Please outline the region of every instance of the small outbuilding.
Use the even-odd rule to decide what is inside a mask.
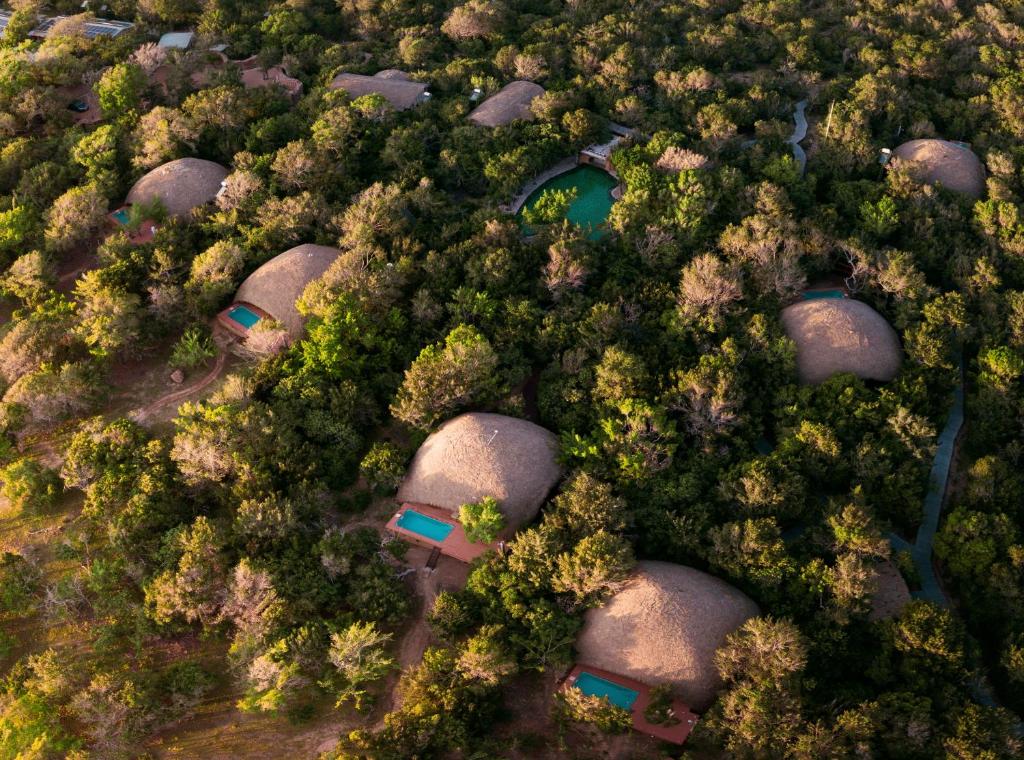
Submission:
[[[469,114],[468,119],[481,126],[494,127],[507,125],[517,120],[531,121],[535,118],[531,108],[532,101],[545,93],[545,89],[534,82],[519,80],[510,83],[482,103]]]
[[[742,592],[716,577],[689,567],[658,561],[641,561],[624,587],[610,598],[604,606],[588,611],[576,644],[578,666],[589,672],[594,669],[652,687],[663,684],[670,684],[674,695],[698,712],[709,707],[722,685],[714,660],[715,653],[725,642],[727,636],[760,612],[758,606]]]
[[[338,74],[328,86],[333,90],[345,90],[352,99],[371,94],[378,94],[385,98],[395,110],[407,110],[430,99],[430,94],[426,83],[412,81],[402,72],[393,69],[379,72],[373,76],[345,73]]]
[[[492,413],[468,413],[450,420],[428,437],[416,454],[398,493],[399,501],[428,505],[449,511],[454,517],[463,504],[477,502],[489,495],[498,501],[506,523],[503,537],[511,536],[516,530],[534,519],[543,503],[561,476],[561,469],[557,461],[557,439],[553,433],[526,420]]]
[[[925,184],[939,185],[953,191],[965,194],[972,198],[979,198],[985,193],[986,173],[982,162],[967,144],[937,139],[916,139],[904,143],[895,149],[894,156],[903,164],[908,166],[912,175]]]
[[[195,37],[194,32],[188,31],[182,31],[180,32],[169,32],[162,35],[157,43],[160,48],[169,49],[187,50],[192,47]]]
[[[303,244],[290,249],[268,261],[252,273],[240,286],[233,303],[219,315],[219,321],[233,333],[243,338],[261,320],[267,319],[275,321],[283,327],[292,341],[301,337],[304,327],[304,320],[296,307],[296,302],[310,282],[322,276],[342,252],[333,247],[311,244]]]
[[[818,384],[838,373],[849,372],[863,379],[887,382],[895,377],[901,366],[903,354],[898,335],[885,319],[866,303],[848,298],[822,298],[800,301],[783,310],[781,317],[785,332],[796,344],[796,357],[799,380],[804,384]]]
[[[159,199],[170,216],[186,217],[192,210],[213,201],[221,190],[223,183],[229,172],[226,168],[214,162],[196,158],[182,158],[164,164],[154,169],[138,180],[128,193],[126,200],[127,204],[148,204]]]

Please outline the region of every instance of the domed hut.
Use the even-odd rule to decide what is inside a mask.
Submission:
[[[965,145],[939,139],[916,139],[904,143],[895,149],[894,154],[900,161],[908,165],[912,175],[923,183],[940,185],[950,190],[965,194],[973,198],[979,198],[984,194],[986,182],[986,172],[980,159]]]
[[[578,668],[595,668],[651,687],[662,684],[672,685],[673,693],[692,708],[703,711],[711,704],[722,685],[714,660],[715,652],[725,643],[726,637],[759,612],[758,606],[744,594],[720,579],[695,569],[666,562],[641,561],[627,584],[603,606],[589,611],[576,643]]]
[[[417,452],[398,493],[399,501],[435,506],[456,515],[461,505],[478,501],[489,495],[498,501],[506,522],[504,537],[511,536],[518,528],[532,521],[562,473],[556,458],[557,444],[554,433],[525,420],[492,413],[467,413],[450,420],[429,436]]]
[[[784,309],[781,316],[786,334],[796,343],[798,376],[802,384],[818,384],[838,373],[849,372],[863,379],[887,382],[896,376],[902,362],[902,351],[898,335],[883,317],[868,305],[860,301],[845,298],[804,300]]]
[[[352,100],[368,94],[378,94],[387,100],[396,111],[407,110],[428,101],[430,97],[427,84],[411,80],[406,73],[393,69],[386,69],[372,76],[341,72],[327,86],[332,90],[345,90]]]
[[[270,319],[280,323],[287,333],[290,340],[295,340],[302,336],[304,321],[296,307],[296,302],[310,282],[322,276],[341,253],[337,248],[312,244],[303,244],[290,249],[268,261],[252,273],[239,287],[233,304],[220,314],[220,321],[234,333],[245,337],[253,326],[262,319]]]
[[[535,117],[531,110],[531,104],[535,98],[544,94],[546,90],[538,84],[528,81],[519,80],[510,83],[482,103],[469,114],[468,119],[481,126],[494,127],[507,125],[517,120],[532,121]]]
[[[148,204],[159,199],[170,216],[186,217],[192,210],[213,201],[221,189],[223,182],[229,173],[226,168],[214,162],[196,158],[182,158],[164,164],[154,169],[138,180],[128,193],[126,202],[130,204]]]
[[[875,567],[876,573],[876,587],[871,597],[871,609],[868,615],[868,619],[874,621],[884,620],[898,617],[904,608],[912,599],[908,585],[895,564],[890,559],[879,562]]]

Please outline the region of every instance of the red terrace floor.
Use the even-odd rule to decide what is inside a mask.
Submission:
[[[644,711],[651,701],[650,695],[651,687],[633,679],[597,668],[580,664],[576,664],[563,681],[561,689],[572,687],[580,673],[585,671],[591,674],[636,691],[638,696],[632,707],[633,728],[638,731],[664,741],[679,744],[684,743],[696,724],[698,716],[690,711],[689,707],[679,700],[673,702],[673,712],[679,723],[669,726],[654,724],[647,721],[644,715]]]
[[[115,215],[119,212],[128,210],[129,206],[123,206],[108,214],[108,219],[115,229],[121,230],[125,230],[129,240],[133,244],[138,245],[150,242],[154,239],[156,231],[156,224],[153,220],[147,219],[143,220],[133,229],[126,229],[124,225],[119,221]]]
[[[249,329],[232,319],[228,316],[229,312],[234,308],[238,306],[244,306],[259,316],[261,320],[273,321],[273,317],[269,314],[261,309],[247,302],[236,301],[231,303],[228,307],[219,312],[216,318],[218,323],[224,327],[232,334],[243,339],[248,336]]]
[[[459,522],[453,518],[450,511],[427,505],[415,503],[403,503],[385,527],[394,534],[411,543],[429,548],[437,548],[445,555],[466,563],[471,562],[488,551],[497,549],[497,544],[481,544],[470,542]],[[438,542],[400,527],[397,524],[400,514],[407,509],[413,509],[419,513],[446,523],[452,525],[454,529],[443,542]]]

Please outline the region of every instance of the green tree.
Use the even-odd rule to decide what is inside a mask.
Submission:
[[[468,539],[473,543],[488,544],[495,541],[505,526],[505,519],[497,500],[489,496],[483,498],[476,502],[460,505],[458,517]]]
[[[460,325],[449,333],[444,342],[426,347],[405,373],[403,382],[391,407],[392,415],[414,427],[427,431],[444,418],[473,404],[485,403],[497,397],[500,387],[496,373],[499,363],[499,357],[488,340],[475,327]]]
[[[357,709],[362,709],[366,695],[365,685],[381,678],[394,667],[394,660],[385,653],[384,648],[392,635],[379,632],[373,623],[355,622],[343,630],[332,634],[328,658],[337,673],[335,688],[337,707],[352,699]]]
[[[55,471],[40,464],[32,458],[24,457],[9,464],[0,471],[0,478],[2,485],[0,492],[17,512],[29,514],[40,514],[51,508],[63,491],[63,486],[59,477]]]
[[[106,116],[129,122],[134,121],[140,107],[140,101],[143,90],[146,85],[146,74],[138,65],[131,63],[118,63],[105,71],[96,85],[95,89],[101,108]]]

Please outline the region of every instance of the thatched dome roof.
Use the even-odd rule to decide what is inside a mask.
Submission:
[[[407,72],[396,69],[384,69],[373,75],[376,77],[386,79],[393,79],[405,81],[412,81],[411,77]]]
[[[935,139],[918,139],[904,143],[895,149],[894,154],[901,162],[907,162],[912,173],[922,182],[930,184],[940,184],[945,188],[977,198],[984,194],[986,182],[986,173],[981,161],[969,148],[945,140]]]
[[[782,311],[782,320],[786,333],[796,343],[798,375],[803,384],[817,384],[838,373],[849,372],[861,378],[882,381],[892,380],[899,370],[902,360],[902,351],[897,334],[881,315],[865,303],[852,299],[816,299],[797,302]]]
[[[265,263],[248,277],[238,289],[235,300],[253,305],[267,313],[283,325],[292,339],[300,338],[303,328],[303,319],[294,305],[309,283],[323,275],[340,254],[338,249],[322,245],[304,244],[288,250]]]
[[[533,520],[543,502],[560,477],[562,471],[556,460],[557,445],[554,434],[528,421],[502,415],[486,413],[469,413],[450,420],[427,438],[416,454],[398,494],[400,501],[421,503],[456,511],[460,506],[490,496],[498,500],[507,522],[505,536],[510,535],[519,527]]]
[[[195,158],[182,158],[159,166],[140,178],[130,190],[126,199],[128,203],[139,204],[151,203],[154,199],[159,198],[170,215],[180,217],[185,216],[195,208],[211,202],[216,196],[229,172],[226,168],[214,162]]]
[[[378,94],[385,98],[395,110],[406,110],[422,102],[427,91],[428,84],[395,77],[392,73],[386,76],[370,76],[347,73],[340,73],[328,84],[331,90],[345,90],[352,100],[368,94]]]
[[[535,83],[527,81],[513,81],[482,103],[469,114],[469,119],[479,125],[493,127],[506,125],[516,120],[533,120],[534,116],[531,110],[532,100],[545,93],[544,88]]]
[[[912,599],[908,586],[906,582],[893,562],[889,560],[884,560],[875,566],[876,574],[876,588],[871,600],[871,610],[868,616],[870,620],[884,620],[899,616],[903,609]]]
[[[628,583],[603,606],[587,612],[583,628],[576,642],[577,662],[635,679],[652,686],[667,682],[692,709],[703,710],[710,705],[722,684],[714,660],[715,652],[723,645],[728,634],[740,627],[746,620],[759,614],[759,607],[744,594],[720,579],[689,567],[659,561],[641,561]]]

